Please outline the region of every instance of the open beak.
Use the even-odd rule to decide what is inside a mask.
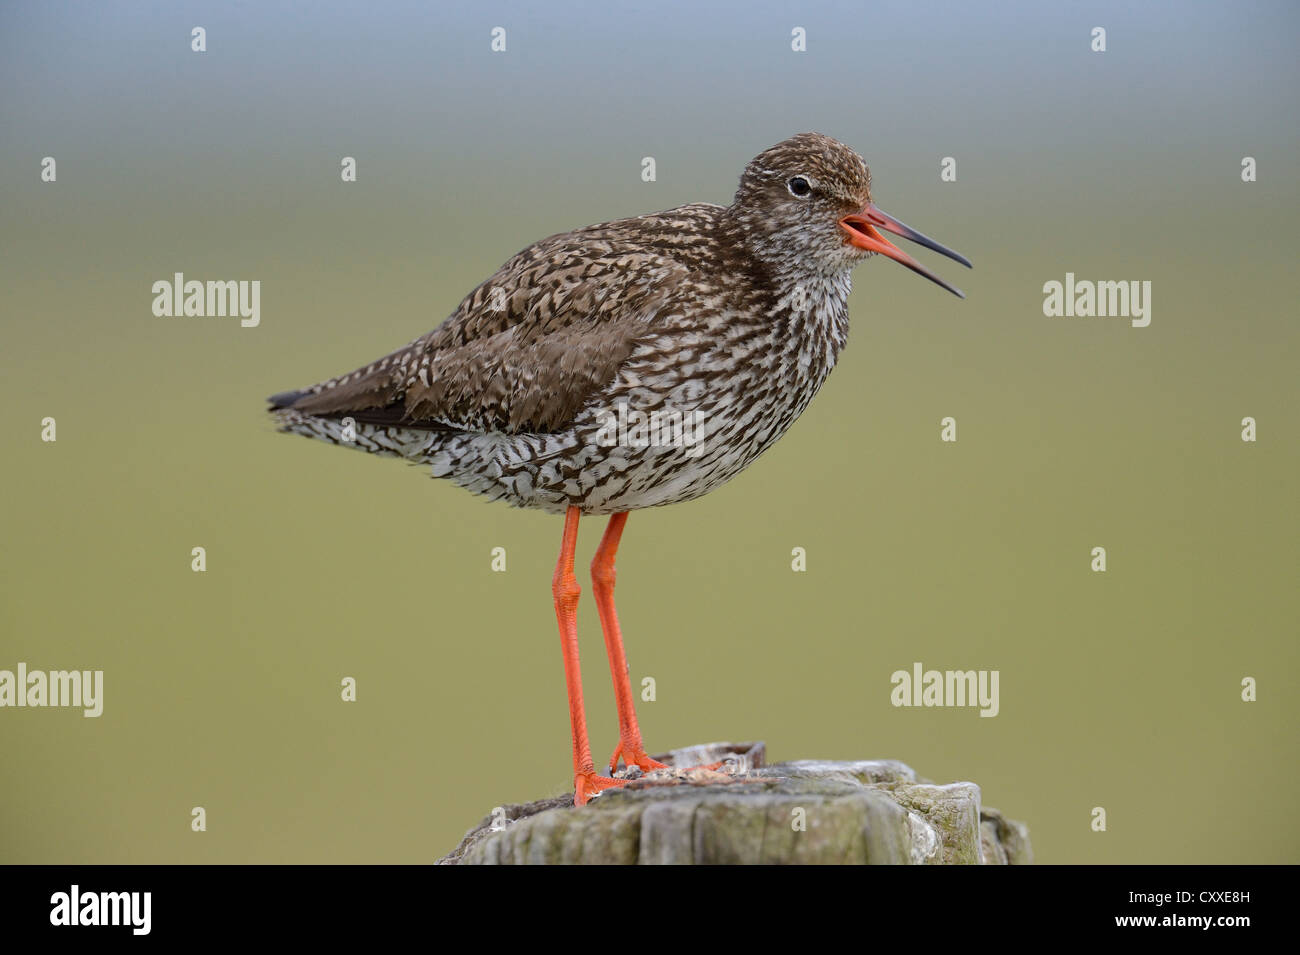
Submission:
[[[965,297],[963,292],[936,275],[883,237],[877,229],[883,229],[926,247],[961,263],[968,268],[972,267],[969,260],[883,212],[870,203],[863,212],[844,217],[839,223],[848,235],[848,241],[856,247],[885,255],[937,284],[961,298]]]

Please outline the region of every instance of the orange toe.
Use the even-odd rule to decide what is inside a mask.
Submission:
[[[593,769],[575,775],[574,785],[575,789],[574,805],[579,807],[583,806],[593,797],[605,790],[620,787],[626,784],[626,780],[614,779],[598,775]]]
[[[651,758],[642,747],[638,746],[629,747],[620,742],[616,748],[609,761],[610,772],[613,773],[618,767],[620,760],[629,768],[634,765],[644,772],[668,768],[667,765]]]

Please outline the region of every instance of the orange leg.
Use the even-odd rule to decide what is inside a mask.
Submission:
[[[621,757],[629,768],[634,764],[644,771],[665,768],[665,764],[652,760],[644,750],[635,712],[630,677],[613,595],[616,576],[615,557],[628,514],[623,512],[611,516],[591,566],[593,590],[601,621],[613,680],[619,723],[620,741],[610,759],[609,767],[612,774]]]
[[[578,645],[576,615],[580,591],[574,573],[574,560],[580,511],[570,506],[566,512],[561,551],[553,578],[553,592],[556,612],[561,638],[571,723],[575,780],[575,805],[583,806],[593,794],[609,788],[623,785],[623,781],[600,776],[595,771],[587,734],[582,689]]]

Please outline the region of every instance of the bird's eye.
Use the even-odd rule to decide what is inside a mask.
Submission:
[[[806,197],[811,193],[812,187],[808,180],[801,176],[796,176],[788,181],[787,186],[791,194],[797,197]]]

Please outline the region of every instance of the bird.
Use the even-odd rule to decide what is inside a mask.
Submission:
[[[563,516],[560,551],[551,581],[569,704],[575,807],[627,781],[618,766],[648,772],[666,767],[646,753],[636,718],[627,660],[614,600],[615,559],[630,512],[697,499],[734,478],[782,436],[818,393],[847,343],[852,270],[868,258],[884,255],[963,299],[964,294],[885,238],[882,229],[971,267],[969,260],[880,210],[873,202],[870,168],[853,148],[820,133],[800,133],[763,151],[746,165],[730,205],[699,203],[561,232],[525,247],[467,295],[443,322],[422,337],[349,373],[267,399],[278,430],[426,465],[431,473],[487,498]],[[589,571],[615,689],[619,741],[602,775],[593,762],[583,700],[576,622],[580,588],[575,571],[576,536],[582,516],[609,516]]]

